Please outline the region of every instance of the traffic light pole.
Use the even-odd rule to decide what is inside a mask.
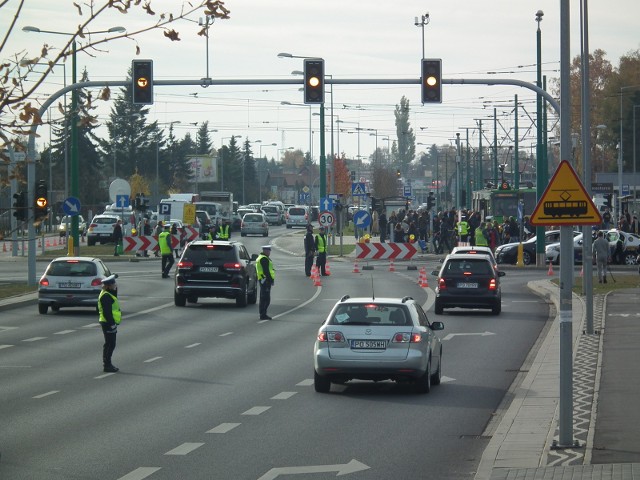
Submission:
[[[77,112],[78,102],[78,88],[72,91],[71,116],[71,152],[70,175],[71,179],[70,186],[70,193],[72,197],[79,198],[78,151],[78,134],[77,130],[78,118]],[[79,220],[77,215],[71,216],[71,237],[73,240],[73,250],[75,256],[79,255]],[[74,39],[72,46],[72,83],[75,84],[77,80],[76,77],[76,43]],[[30,182],[30,186],[34,184]]]

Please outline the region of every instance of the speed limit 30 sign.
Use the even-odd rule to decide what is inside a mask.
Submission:
[[[322,211],[319,216],[318,221],[320,225],[320,226],[329,227],[334,225],[335,221],[335,217],[333,213],[329,211]]]

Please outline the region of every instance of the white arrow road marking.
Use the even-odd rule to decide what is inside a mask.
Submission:
[[[161,469],[160,467],[140,467],[135,470],[118,479],[119,480],[141,480],[148,477],[157,471]]]
[[[443,339],[443,341],[452,339],[453,337],[458,336],[488,336],[495,335],[495,333],[494,333],[486,331],[485,332],[477,333],[454,333],[446,335]]]
[[[272,480],[281,475],[306,474],[309,473],[318,473],[337,472],[336,477],[369,469],[370,467],[354,459],[345,464],[310,466],[290,467],[284,467],[274,468],[270,470],[257,480]]]
[[[241,423],[223,423],[206,432],[206,433],[217,434],[224,434],[241,425]]]

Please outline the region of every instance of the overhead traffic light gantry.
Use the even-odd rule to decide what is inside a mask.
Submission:
[[[132,60],[132,88],[133,104],[145,105],[149,105],[153,104],[153,60]]]
[[[304,104],[324,104],[324,88],[325,84],[324,65],[324,59],[313,58],[315,59],[304,59]]]
[[[44,180],[40,180],[35,189],[34,208],[34,221],[37,221],[48,216],[49,211],[48,190],[47,186]]]
[[[442,59],[422,59],[421,78],[421,91],[422,103],[442,103]]]

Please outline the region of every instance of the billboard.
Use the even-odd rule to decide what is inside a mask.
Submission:
[[[191,172],[191,177],[194,182],[202,183],[209,182],[218,182],[217,167],[217,157],[209,155],[188,155],[188,162]]]

